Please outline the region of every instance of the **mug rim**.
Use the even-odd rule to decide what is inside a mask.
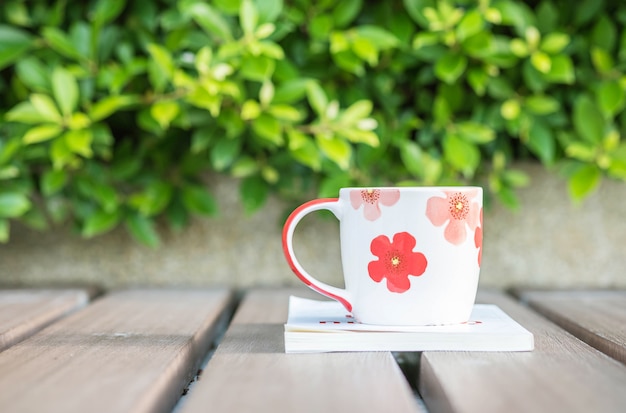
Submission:
[[[351,187],[344,187],[340,188],[340,191],[351,190],[396,190],[416,192],[441,191],[475,190],[478,189],[483,190],[483,186],[469,186],[461,185],[457,186],[451,185],[445,186],[373,186]]]

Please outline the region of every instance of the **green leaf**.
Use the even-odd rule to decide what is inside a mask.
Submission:
[[[187,185],[182,188],[182,200],[184,205],[190,212],[202,215],[212,216],[216,214],[218,210],[217,204],[214,198],[205,187],[193,185]]]
[[[229,41],[233,39],[229,24],[224,18],[221,13],[217,11],[211,6],[207,4],[199,2],[193,2],[191,6],[186,11],[190,13],[192,17],[201,28],[207,33],[218,37],[225,41]]]
[[[20,102],[18,104],[5,114],[5,120],[12,122],[16,122],[28,124],[36,124],[43,123],[49,121],[47,117],[43,115],[29,102]]]
[[[359,100],[351,105],[341,113],[340,118],[344,123],[353,124],[362,119],[367,118],[371,114],[373,107],[372,101],[368,100]]]
[[[20,80],[24,84],[34,91],[39,92],[44,92],[48,93],[51,92],[50,87],[50,83],[49,68],[37,58],[33,56],[20,59],[15,65],[16,73]]]
[[[97,25],[102,26],[112,21],[119,16],[124,9],[126,5],[126,0],[98,0],[98,1],[91,17],[92,19]]]
[[[213,128],[207,127],[201,128],[196,128],[192,134],[191,145],[190,149],[192,154],[197,154],[203,151],[208,148],[212,143],[214,139],[218,136],[218,132]]]
[[[155,227],[154,222],[149,218],[143,215],[134,213],[127,216],[125,221],[126,227],[131,235],[138,241],[147,246],[153,248],[159,247],[160,243],[160,239]]]
[[[597,105],[586,95],[581,95],[575,100],[572,120],[576,131],[585,141],[592,143],[600,143],[604,137],[605,127],[604,119]]]
[[[20,169],[17,167],[13,165],[8,165],[10,166],[6,166],[0,167],[0,181],[3,180],[9,180],[18,177],[20,174]]]
[[[282,127],[279,121],[275,118],[267,114],[261,114],[260,116],[252,121],[252,128],[256,134],[264,140],[276,146],[282,146],[284,143],[282,132]]]
[[[376,66],[378,63],[378,50],[377,46],[374,42],[364,38],[357,38],[352,41],[351,48],[355,55],[362,60],[366,62],[371,66]]]
[[[597,155],[597,149],[595,146],[588,143],[578,142],[574,142],[567,145],[565,149],[567,156],[575,159],[590,163],[593,162]]]
[[[424,16],[423,12],[424,8],[428,7],[435,8],[435,0],[403,0],[404,7],[411,18],[422,27],[424,28],[428,27],[428,20]]]
[[[50,157],[53,163],[53,167],[56,169],[59,169],[75,161],[76,157],[72,151],[68,148],[65,139],[57,139],[53,141],[50,150]]]
[[[189,214],[185,208],[180,198],[175,196],[166,211],[167,218],[171,228],[175,230],[181,230],[188,224],[189,220]]]
[[[42,142],[58,137],[62,131],[62,128],[57,125],[44,124],[46,125],[36,126],[30,129],[24,134],[23,138],[23,143],[27,145]]]
[[[569,192],[572,199],[579,202],[593,191],[598,185],[601,179],[601,171],[597,166],[588,164],[581,167],[569,178],[568,185]]]
[[[240,185],[240,195],[245,214],[250,215],[260,209],[265,203],[267,199],[269,191],[268,184],[261,178],[257,176],[252,176],[243,180]]]
[[[245,56],[242,60],[242,62],[239,74],[243,77],[250,80],[262,82],[271,77],[271,76],[274,71],[276,63],[273,59],[263,56]]]
[[[312,139],[306,135],[296,130],[288,130],[289,144],[289,149],[292,156],[299,162],[315,171],[319,171],[322,165],[320,153],[317,147]]]
[[[30,97],[30,102],[37,112],[49,122],[58,123],[60,124],[64,121],[56,106],[54,102],[50,96],[42,94],[31,94]]]
[[[468,70],[467,80],[469,84],[478,96],[484,96],[489,80],[489,76],[487,72],[482,69],[473,68]]]
[[[564,33],[553,32],[547,34],[543,39],[541,43],[540,48],[543,52],[550,54],[557,54],[562,52],[565,47],[570,43],[570,36]]]
[[[0,219],[0,243],[6,243],[9,241],[10,229],[10,224],[9,220],[5,219]]]
[[[435,73],[437,77],[446,83],[451,84],[455,83],[465,70],[467,66],[467,57],[461,54],[450,52],[444,55],[443,57],[438,60],[435,66]]]
[[[151,82],[158,91],[163,90],[168,80],[172,79],[175,67],[172,55],[164,46],[152,43],[147,45],[148,50],[152,59],[151,59],[149,64],[150,72],[150,78]]]
[[[115,188],[109,185],[104,184],[100,183],[93,183],[91,186],[91,196],[95,199],[105,212],[112,212],[116,210],[119,206],[119,197]]]
[[[83,225],[82,232],[82,236],[86,238],[91,238],[109,231],[113,229],[120,221],[120,214],[117,210],[112,212],[98,211],[88,216]]]
[[[460,42],[462,42],[466,39],[482,31],[484,26],[484,21],[480,11],[476,9],[466,12],[457,27],[456,30],[457,37]]]
[[[473,143],[480,144],[485,144],[490,142],[495,139],[495,131],[488,126],[475,122],[471,121],[467,121],[456,124],[458,133],[461,138]]]
[[[255,0],[255,4],[258,14],[258,19],[259,23],[263,23],[274,22],[280,15],[283,10],[283,0]]]
[[[592,31],[591,38],[592,44],[605,50],[610,51],[614,49],[617,37],[617,30],[613,21],[607,15],[602,15],[595,23]]]
[[[304,98],[307,94],[307,84],[311,81],[303,78],[297,78],[288,80],[276,86],[273,103],[294,103]]]
[[[483,60],[490,60],[497,65],[503,67],[512,65],[516,58],[510,54],[499,53],[497,41],[493,34],[487,31],[482,31],[464,40],[462,45],[468,56],[471,57]]]
[[[501,20],[501,24],[506,25],[513,25],[518,31],[523,33],[526,29],[534,23],[534,15],[523,2],[511,1],[502,1],[500,2],[494,3],[494,8],[500,12]]]
[[[328,99],[326,94],[318,82],[314,81],[309,81],[306,86],[306,92],[309,103],[315,112],[320,116],[324,116],[328,105]]]
[[[332,14],[335,25],[338,28],[342,28],[350,24],[357,16],[363,5],[363,0],[342,0],[342,1],[337,3],[337,4],[333,10]]]
[[[516,120],[519,116],[521,112],[521,108],[519,102],[515,99],[508,99],[501,104],[500,113],[503,118],[509,120]]]
[[[574,10],[574,18],[572,23],[577,27],[581,26],[590,21],[595,17],[605,4],[603,1],[593,0],[583,0],[576,2],[577,6]]]
[[[93,105],[90,110],[89,115],[90,119],[95,122],[105,119],[119,111],[127,108],[133,105],[140,103],[140,97],[135,95],[110,95],[104,97]]]
[[[417,177],[424,177],[425,170],[424,157],[423,151],[418,144],[412,141],[403,141],[400,147],[400,154],[402,162],[408,171],[413,175]]]
[[[0,218],[15,218],[20,216],[27,212],[31,207],[31,203],[27,196],[21,193],[15,192],[4,192],[0,194]]]
[[[255,173],[259,171],[258,163],[255,159],[249,156],[242,156],[234,162],[230,170],[231,175],[236,178],[242,178],[250,176]]]
[[[173,120],[179,115],[180,111],[180,106],[178,102],[174,101],[160,101],[153,104],[150,108],[150,113],[153,119],[157,121],[162,129],[167,129]]]
[[[56,67],[52,74],[52,89],[54,97],[64,116],[68,116],[76,109],[79,99],[79,93],[78,84],[75,77],[67,70],[61,67]]]
[[[475,145],[468,142],[453,134],[449,134],[444,137],[443,144],[444,156],[447,162],[466,176],[473,176],[480,163],[480,153],[478,149]]]
[[[556,141],[550,128],[543,122],[536,121],[530,126],[528,141],[528,146],[534,154],[538,156],[544,165],[552,165],[555,159],[556,147]]]
[[[530,178],[528,174],[522,171],[512,169],[503,171],[502,178],[504,182],[508,185],[516,188],[525,187],[530,183]]]
[[[71,59],[82,61],[85,58],[72,42],[70,38],[61,30],[55,27],[45,27],[42,31],[42,35],[49,45],[53,49],[62,55]]]
[[[93,132],[89,129],[82,129],[78,130],[71,130],[66,132],[63,136],[66,146],[71,152],[75,153],[87,158],[91,158],[93,155],[92,145],[93,139]]]
[[[390,32],[378,26],[372,25],[359,25],[354,29],[357,35],[357,38],[363,38],[375,45],[376,50],[387,50],[398,46],[399,42],[398,38]]]
[[[15,27],[8,25],[0,24],[0,70],[10,65],[15,62],[26,52],[33,46],[35,39],[27,32]]]
[[[549,96],[543,95],[532,95],[527,98],[524,103],[525,107],[530,111],[535,114],[540,115],[545,115],[553,113],[559,110],[560,104],[558,100]]]
[[[615,64],[613,57],[606,51],[599,48],[595,47],[591,49],[591,59],[594,66],[598,72],[603,73],[608,73],[614,68]]]
[[[532,65],[535,69],[541,73],[549,73],[551,69],[552,63],[552,59],[548,54],[541,51],[535,51],[531,56],[530,60]]]
[[[42,192],[45,196],[49,197],[60,191],[66,185],[68,178],[68,173],[64,170],[48,170],[42,175],[41,180],[41,188]]]
[[[318,135],[316,138],[316,142],[320,149],[326,156],[343,170],[347,170],[349,168],[352,155],[352,148],[350,144],[343,139],[336,136],[327,137]]]
[[[230,138],[224,137],[219,139],[211,151],[210,155],[211,163],[216,171],[222,171],[229,167],[237,158],[241,151],[241,140],[236,138]]]
[[[144,190],[129,197],[129,205],[139,211],[141,215],[148,217],[156,215],[162,212],[167,207],[171,200],[173,195],[173,188],[169,183],[156,180],[146,186]]]
[[[575,74],[573,65],[571,57],[563,54],[559,54],[551,57],[551,67],[549,72],[545,76],[550,82],[555,83],[572,84],[575,79]]]
[[[239,16],[241,26],[245,34],[249,35],[253,34],[258,24],[259,17],[258,12],[256,6],[252,0],[242,0],[241,2]]]
[[[283,120],[289,122],[297,122],[302,120],[303,115],[296,107],[288,105],[280,104],[273,104],[268,108],[267,112],[271,115],[278,119]]]
[[[625,96],[624,90],[619,83],[620,82],[607,80],[600,85],[598,89],[598,101],[600,105],[600,108],[604,114],[610,117],[614,116],[619,111],[624,108]]]

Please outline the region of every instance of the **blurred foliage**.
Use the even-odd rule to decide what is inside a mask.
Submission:
[[[606,176],[626,180],[625,110],[626,5],[616,1],[582,0],[573,8],[570,1],[470,0],[461,1],[407,0],[400,2],[281,0],[4,0],[0,15],[0,241],[8,241],[10,220],[17,219],[39,230],[70,221],[84,237],[93,237],[123,224],[136,239],[151,247],[160,244],[155,222],[161,218],[175,228],[183,228],[194,214],[214,216],[219,204],[203,178],[212,171],[239,178],[242,207],[249,214],[259,209],[271,192],[297,203],[313,189],[323,196],[336,196],[339,186],[424,185],[483,183],[492,196],[512,208],[518,207],[514,189],[527,184],[528,176],[510,166],[515,160],[532,159],[565,175],[573,200],[582,200]]]

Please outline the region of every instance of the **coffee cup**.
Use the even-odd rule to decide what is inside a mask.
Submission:
[[[475,301],[482,255],[482,209],[483,203],[482,188],[470,186],[451,186],[447,187],[399,187],[345,188],[340,189],[338,198],[315,199],[305,203],[293,211],[285,223],[282,236],[283,248],[288,264],[299,279],[318,293],[340,302],[359,323],[379,325],[444,325],[468,322]],[[339,288],[320,281],[303,268],[294,254],[293,235],[298,224],[306,215],[319,210],[329,210],[338,219],[342,267],[345,287]]]

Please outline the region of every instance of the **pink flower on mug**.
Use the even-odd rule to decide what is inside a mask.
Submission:
[[[478,247],[478,263],[479,267],[481,266],[482,256],[483,231],[483,210],[481,207],[480,212],[480,224],[476,229],[474,236],[474,242],[477,249]]]
[[[394,205],[400,198],[400,191],[397,189],[365,189],[361,190],[352,190],[350,193],[350,199],[352,207],[356,210],[362,205],[364,205],[364,217],[371,222],[377,219],[381,216],[381,210],[379,204],[390,206]]]
[[[370,278],[376,282],[381,282],[385,277],[387,281],[387,287],[391,292],[402,293],[410,289],[410,284],[409,276],[420,276],[425,272],[427,265],[427,260],[423,253],[417,252],[413,252],[416,242],[415,238],[407,232],[402,232],[394,234],[392,243],[387,236],[381,235],[373,239],[370,246],[371,253],[378,257],[378,260],[371,261],[368,265],[368,271]]]
[[[434,226],[441,226],[447,223],[444,232],[444,236],[447,241],[455,245],[459,245],[465,241],[467,237],[467,226],[472,233],[477,227],[479,223],[479,204],[471,201],[479,194],[477,190],[463,192],[457,191],[444,191],[446,197],[431,197],[427,202],[426,215]]]

